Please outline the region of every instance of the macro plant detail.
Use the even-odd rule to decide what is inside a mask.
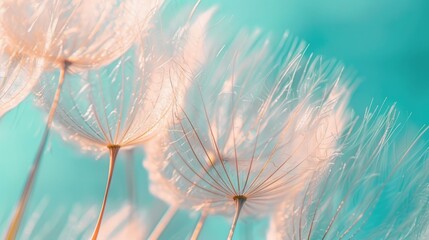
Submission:
[[[97,233],[101,221],[117,156],[119,149],[139,144],[147,140],[160,123],[171,103],[166,99],[165,94],[161,89],[169,89],[164,80],[155,78],[155,70],[151,70],[149,66],[135,67],[133,59],[137,56],[126,56],[101,69],[89,71],[84,74],[74,76],[70,76],[64,87],[64,92],[57,111],[58,124],[64,128],[60,131],[67,138],[73,140],[82,146],[81,149],[109,150],[110,158],[110,164],[107,187],[97,228]],[[40,95],[50,99],[52,92],[47,84]],[[47,80],[48,85],[53,81]],[[48,107],[51,102],[47,102]]]
[[[184,105],[176,105],[173,111],[174,119],[169,130],[158,144],[163,148],[159,150],[152,150],[161,154],[152,153],[145,165],[151,175],[153,193],[172,205],[177,205],[183,208],[201,210],[204,218],[204,214],[235,214],[228,239],[232,238],[235,226],[240,214],[251,216],[268,216],[279,202],[294,199],[313,171],[323,169],[336,154],[339,147],[336,141],[346,123],[347,116],[344,112],[344,104],[347,100],[347,95],[338,82],[343,77],[343,68],[334,62],[325,61],[319,57],[311,57],[306,61],[304,54],[305,45],[286,34],[277,48],[270,51],[269,41],[254,35],[252,39],[245,41],[243,35],[239,36],[229,46],[222,46],[213,59],[208,60],[194,78],[192,86],[186,91]]]
[[[1,3],[2,10],[1,19],[5,38],[12,48],[22,49],[23,54],[45,59],[48,69],[56,68],[60,69],[67,65],[67,71],[74,72],[90,68],[95,68],[106,65],[123,54],[134,42],[143,29],[148,28],[147,24],[155,8],[161,2],[153,1],[145,1],[144,4],[134,0],[118,1],[114,0],[102,1],[97,0],[93,1],[73,0],[62,1],[58,0],[28,1],[20,0],[16,1],[6,0]]]
[[[271,230],[267,238],[272,239],[399,239],[418,239],[427,225],[427,184],[429,179],[424,170],[420,172],[416,169],[427,169],[426,162],[428,145],[420,139],[427,133],[427,127],[422,129],[413,137],[401,134],[402,127],[398,121],[398,113],[394,106],[388,108],[381,106],[374,110],[368,109],[362,119],[356,122],[342,138],[344,145],[342,153],[324,173],[310,181],[305,191],[300,198],[294,203],[285,202],[272,219]],[[411,171],[419,173],[412,176],[405,174]],[[389,209],[388,213],[384,213],[385,209]]]
[[[157,65],[151,66],[153,60],[149,58],[148,63],[138,60],[143,58],[134,53],[136,49],[132,49],[124,56],[104,67],[79,74],[70,75],[66,77],[66,81],[63,87],[64,91],[58,105],[57,115],[55,121],[64,137],[77,143],[85,150],[97,150],[112,146],[126,147],[135,145],[148,139],[167,111],[171,104],[164,92],[168,92],[170,83],[156,75],[163,69],[158,69]],[[40,103],[47,108],[51,105],[52,97],[55,93],[55,89],[49,77],[41,82],[38,94],[41,98]]]
[[[24,98],[28,96],[39,77],[42,72],[42,62],[37,59],[25,56],[19,51],[15,51],[3,42],[0,42],[0,94],[0,117],[20,103]]]
[[[362,97],[373,94],[358,92],[355,83],[363,81],[353,73],[353,67],[358,68],[358,75],[380,76],[362,70],[362,66],[374,64],[374,70],[381,59],[354,61],[343,57],[349,52],[339,43],[332,53],[323,48],[332,44],[327,36],[309,26],[304,13],[283,11],[284,19],[301,19],[295,25],[288,23],[277,32],[263,24],[242,23],[235,15],[250,15],[253,22],[261,20],[250,12],[251,7],[275,15],[275,5],[247,2],[231,13],[230,8],[237,2],[216,0],[214,5],[208,1],[120,0],[1,0],[0,8],[0,120],[13,121],[15,108],[32,92],[36,107],[48,112],[41,133],[35,130],[24,137],[39,137],[33,161],[29,163],[3,154],[13,142],[16,129],[6,129],[6,135],[0,131],[2,151],[0,162],[8,172],[0,172],[0,226],[4,239],[217,239],[222,236],[228,239],[248,238],[286,239],[425,239],[429,236],[428,147],[428,127],[404,124],[400,115],[401,103],[390,105],[389,100],[373,109],[374,102],[360,115],[357,106],[364,106]],[[310,16],[321,25],[335,21],[338,32],[351,23],[333,18],[320,19],[322,12]],[[108,152],[109,162],[81,161],[66,164],[70,152],[82,158],[99,158]],[[360,54],[364,55],[381,47],[378,41],[361,42]],[[35,187],[37,176],[54,183],[61,191]],[[73,175],[74,185],[61,185],[61,166]],[[19,180],[26,177],[21,195],[9,193],[3,186],[21,189]],[[75,148],[68,152],[52,141],[58,133],[66,147]],[[9,181],[16,174],[9,164],[15,162],[25,167],[18,170],[24,173]],[[99,172],[107,170],[107,182],[97,186]],[[20,116],[30,124],[38,120],[19,109]],[[18,142],[21,150],[31,152],[33,143]],[[330,4],[303,4],[308,10]],[[39,196],[49,198],[48,193],[58,198],[53,204]],[[296,33],[310,39],[309,44],[294,37]],[[341,62],[318,54],[340,56]],[[71,201],[70,194],[78,200],[86,192],[86,200]],[[95,192],[93,186],[102,187],[100,194]],[[389,92],[397,86],[392,84],[384,91]],[[348,12],[338,11],[345,20]],[[89,172],[90,179],[84,178],[82,172]],[[384,33],[373,23],[380,36]],[[222,220],[228,221],[222,232]],[[346,6],[338,5],[335,12]],[[46,157],[49,164],[41,164]],[[125,165],[119,163],[122,157]]]
[[[179,61],[186,65],[189,71],[196,67],[190,63],[197,60],[194,56],[183,56],[183,50],[170,53],[171,57],[165,57],[166,53],[160,54],[155,47],[149,41],[157,40],[158,45],[166,40],[150,33],[147,36],[149,44],[145,44],[139,49],[132,48],[120,58],[107,66],[94,70],[89,70],[80,74],[69,75],[63,87],[64,92],[59,103],[56,117],[60,131],[66,138],[79,144],[83,150],[102,151],[108,149],[110,157],[110,164],[105,194],[99,218],[92,238],[96,238],[100,228],[112,178],[117,155],[120,149],[132,147],[145,143],[162,127],[165,118],[174,100],[172,88],[180,90],[184,78],[183,69],[179,67]],[[51,79],[48,78],[41,82],[41,89],[38,95],[43,98],[41,103],[49,108],[56,89]],[[199,33],[207,20],[204,18],[195,22],[202,25],[197,28],[191,25],[186,31],[186,36]],[[188,42],[184,41],[185,49]],[[207,19],[210,15],[204,15]],[[176,40],[181,43],[181,39]]]
[[[123,54],[133,43],[143,29],[145,22],[149,20],[156,2],[147,2],[148,6],[132,0],[118,2],[114,1],[47,1],[2,1],[0,5],[2,10],[0,16],[5,41],[12,50],[18,50],[26,56],[43,60],[45,69],[59,69],[60,71],[55,92],[43,136],[25,187],[8,235],[12,238],[16,234],[30,194],[40,163],[60,96],[65,77],[68,73],[85,69],[97,68],[109,63]]]

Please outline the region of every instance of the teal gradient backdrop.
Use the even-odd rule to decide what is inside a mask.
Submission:
[[[394,1],[382,0],[377,1],[369,0],[351,1],[329,0],[320,1],[312,0],[218,0],[202,0],[198,13],[213,6],[218,5],[216,16],[221,26],[228,29],[226,33],[234,33],[231,29],[248,28],[260,28],[264,32],[280,37],[286,30],[309,43],[309,51],[340,60],[358,76],[352,82],[355,89],[350,106],[358,113],[362,113],[370,103],[381,104],[385,101],[389,104],[396,102],[403,119],[408,119],[407,124],[412,128],[417,129],[429,123],[429,2],[424,0],[398,0]],[[97,156],[80,152],[77,146],[63,141],[57,133],[53,132],[41,167],[28,212],[40,211],[43,215],[35,227],[42,229],[45,225],[53,227],[57,231],[61,230],[71,209],[78,204],[84,207],[100,204],[102,198],[108,166],[107,155]],[[0,119],[0,234],[7,226],[7,222],[20,194],[41,136],[46,115],[41,109],[35,107],[32,95],[18,107]],[[134,165],[137,178],[138,196],[139,205],[144,209],[152,208],[147,221],[147,228],[150,229],[166,208],[149,194],[146,174],[141,163],[144,158],[144,150],[136,149],[134,157]],[[123,161],[125,154],[120,153],[120,164],[116,167],[106,212],[117,209],[127,198],[125,167]],[[195,216],[179,213],[164,234],[180,239],[193,227]],[[228,231],[228,220],[218,216],[209,218],[201,239],[215,239],[224,238]],[[264,236],[268,221],[244,221],[238,226],[237,239],[259,238]],[[171,1],[164,14],[169,15],[185,2],[184,1]],[[46,209],[42,211],[40,207],[43,201],[49,201]],[[31,218],[31,214],[26,214],[26,223]],[[54,220],[57,215],[61,216],[59,221]]]

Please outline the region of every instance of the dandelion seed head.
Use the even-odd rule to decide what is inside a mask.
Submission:
[[[93,0],[89,1],[79,0],[45,0],[41,1],[31,0],[7,0],[0,3],[1,12],[0,17],[5,39],[11,47],[19,48],[24,54],[45,59],[46,68],[57,68],[66,62],[70,63],[68,71],[77,71],[88,68],[100,67],[109,63],[124,53],[133,43],[144,26],[148,27],[149,21],[154,9],[163,1],[147,1],[127,0],[123,1],[113,0]]]
[[[61,132],[67,139],[77,141],[83,149],[91,150],[104,149],[108,146],[113,145],[125,147],[143,142],[149,138],[171,104],[171,99],[163,89],[168,83],[162,79],[156,78],[155,72],[161,70],[155,69],[149,69],[155,67],[150,64],[141,63],[141,67],[134,51],[129,51],[128,54],[113,62],[109,65],[100,69],[92,70],[79,74],[70,74],[66,76],[63,94],[60,100],[56,120],[56,126],[61,128]],[[48,107],[56,88],[51,79],[47,78],[42,83],[40,92],[41,104]]]
[[[337,139],[346,123],[344,105],[347,99],[340,97],[342,89],[337,80],[341,78],[342,68],[335,64],[323,61],[319,57],[303,60],[305,45],[289,37],[282,39],[281,46],[272,53],[268,42],[256,34],[250,38],[244,33],[228,45],[223,46],[211,56],[200,72],[194,76],[193,83],[186,92],[184,104],[173,109],[176,119],[166,134],[155,144],[162,147],[153,146],[145,166],[149,171],[152,184],[152,193],[171,204],[180,204],[185,208],[200,209],[212,213],[230,214],[234,212],[234,198],[241,195],[247,199],[242,211],[244,215],[263,216],[270,214],[276,204],[287,199],[293,200],[295,195],[303,189],[303,185],[314,170],[326,165],[337,152]]]
[[[0,40],[0,117],[8,111],[16,106],[27,97],[38,80],[42,72],[42,68],[43,62],[37,59],[24,56],[20,51],[15,51],[9,47],[2,37]]]
[[[402,125],[398,121],[398,113],[394,107],[388,108],[382,106],[372,110],[368,110],[362,119],[349,126],[342,137],[340,142],[344,142],[341,154],[337,155],[330,166],[308,182],[306,189],[295,202],[284,202],[272,219],[268,239],[300,239],[304,238],[315,239],[323,238],[330,239],[350,238],[355,239],[418,239],[427,223],[427,186],[429,179],[422,169],[426,169],[428,143],[423,140],[428,128],[422,129],[419,133],[410,138],[410,133],[401,134]]]
[[[132,147],[146,142],[164,128],[167,115],[169,116],[173,101],[179,101],[178,95],[173,95],[173,91],[180,94],[181,82],[187,80],[181,65],[184,61],[187,65],[188,70],[194,71],[199,65],[191,66],[189,62],[198,60],[185,58],[181,52],[172,55],[162,52],[149,43],[163,44],[166,40],[162,37],[154,33],[147,36],[147,42],[143,43],[139,49],[132,48],[124,55],[107,66],[97,69],[92,69],[79,73],[66,75],[66,80],[63,87],[63,93],[59,103],[55,124],[59,128],[65,139],[78,143],[83,150],[98,151],[105,151],[107,146]],[[49,106],[56,88],[48,74],[46,79],[40,84],[39,97],[41,106]],[[189,34],[202,34],[199,27],[197,32],[192,25],[189,29]],[[188,41],[180,42],[186,45]],[[195,50],[184,48],[188,51]],[[194,40],[191,35],[190,40]]]

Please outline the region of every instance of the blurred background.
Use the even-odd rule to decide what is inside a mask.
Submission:
[[[309,51],[339,60],[358,77],[351,82],[355,89],[351,99],[351,108],[360,115],[371,102],[375,105],[396,103],[403,119],[410,129],[418,129],[429,123],[429,26],[429,2],[424,0],[374,0],[349,1],[331,0],[318,1],[314,0],[202,0],[198,13],[217,5],[216,19],[223,19],[219,24],[227,30],[245,28],[250,29],[259,28],[264,32],[279,37],[287,30],[309,43]],[[31,234],[33,239],[48,231],[55,240],[70,220],[70,216],[77,208],[82,214],[94,206],[96,211],[91,215],[96,216],[104,191],[108,167],[107,155],[97,156],[81,152],[78,147],[65,141],[53,130],[41,167],[25,220],[21,237]],[[34,106],[34,99],[31,95],[26,101],[0,119],[0,235],[7,227],[8,221],[18,199],[42,134],[46,113]],[[138,191],[137,204],[146,217],[141,228],[150,231],[166,209],[166,205],[151,197],[148,189],[147,176],[142,166],[144,155],[144,149],[137,149],[128,156],[129,164],[133,166],[135,174],[135,187]],[[127,155],[125,151],[119,155],[120,160],[116,168],[107,206],[107,215],[112,214],[127,202],[129,194],[127,188],[126,165],[122,159],[126,160]],[[180,212],[173,220],[161,238],[166,239],[183,239],[192,231],[196,216]],[[229,220],[219,216],[209,217],[201,235],[201,239],[223,239],[229,230]],[[236,235],[237,239],[259,239],[264,236],[268,225],[267,221],[245,221],[240,222]],[[191,1],[170,0],[163,14],[168,15]],[[89,223],[89,230],[95,225],[95,220]]]

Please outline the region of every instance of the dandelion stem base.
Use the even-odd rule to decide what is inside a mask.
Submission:
[[[108,146],[110,155],[110,159],[108,177],[104,196],[103,201],[99,215],[94,231],[91,238],[92,240],[96,240],[98,236],[102,221],[109,191],[112,177],[118,152],[119,152],[120,147],[115,145],[111,146]]]
[[[240,196],[236,196],[233,198],[235,202],[236,209],[232,224],[231,225],[230,231],[227,239],[230,240],[232,240],[235,230],[237,223],[241,210],[244,205],[244,204],[247,199],[245,196],[239,195]]]

